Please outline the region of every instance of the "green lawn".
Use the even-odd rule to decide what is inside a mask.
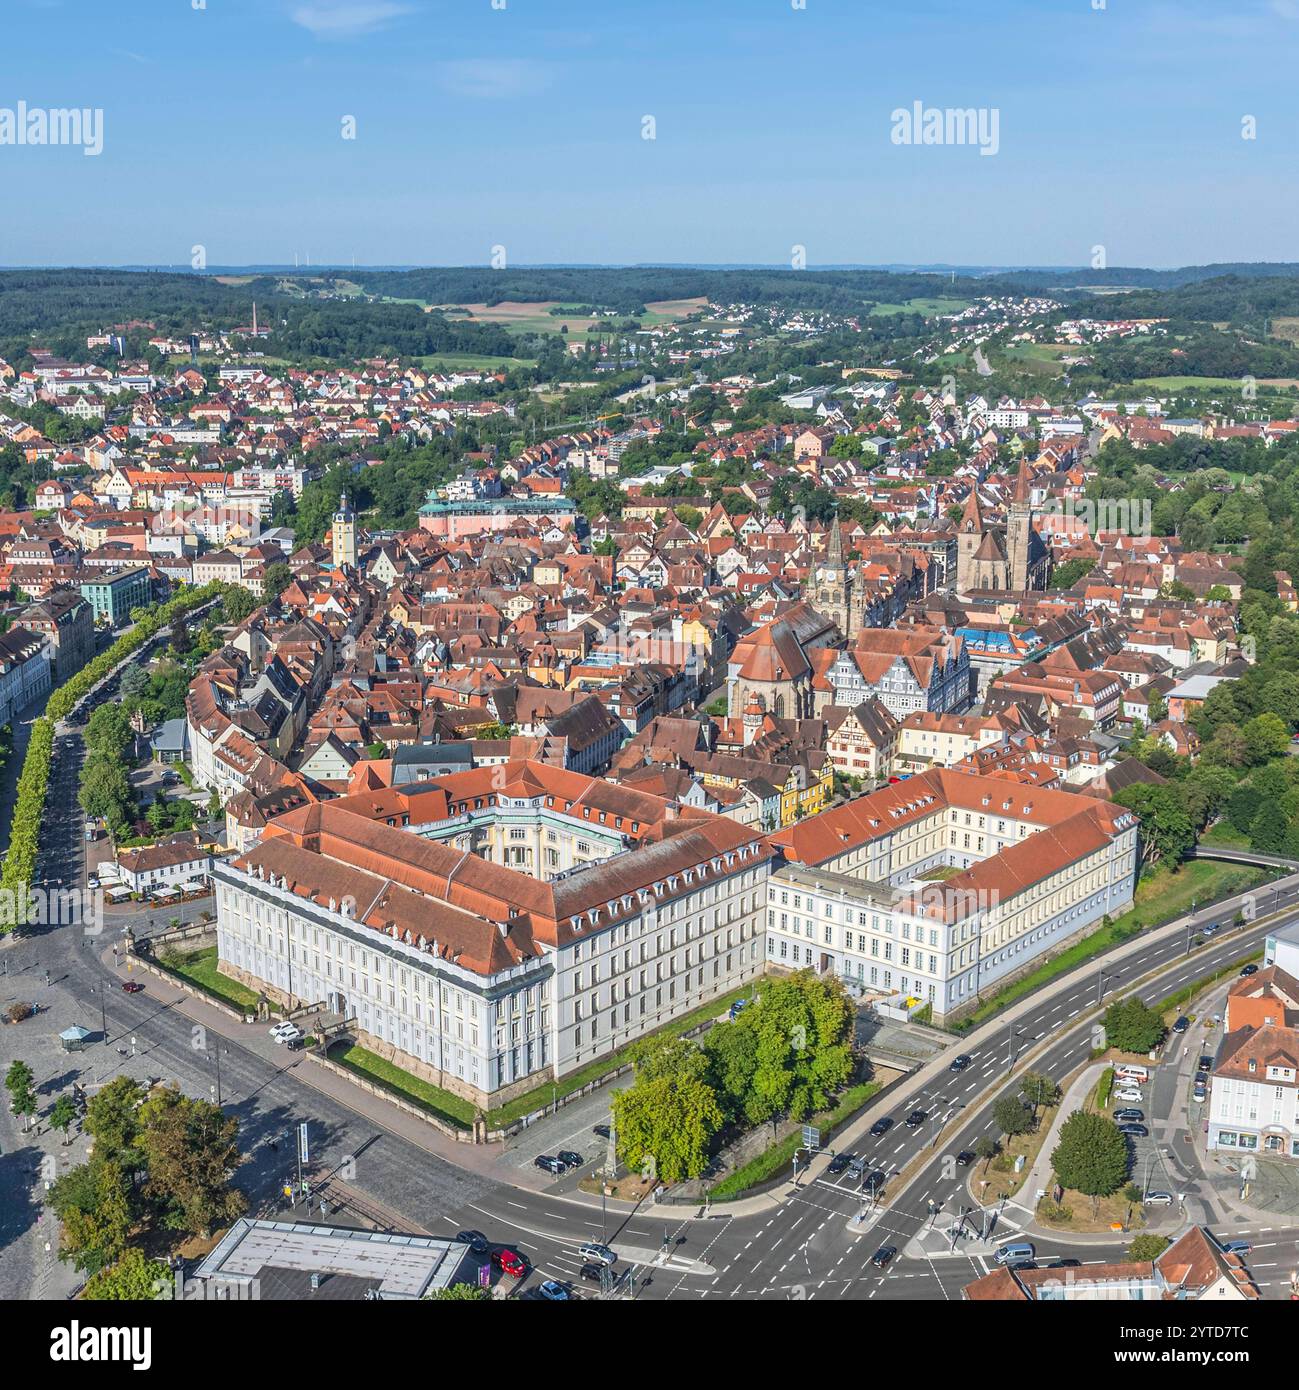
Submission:
[[[159,958],[159,963],[244,1010],[255,1010],[259,995],[238,982],[219,972],[217,968],[217,946],[186,954],[178,951],[168,952]]]
[[[982,1023],[1018,1000],[1089,959],[1130,938],[1146,928],[1168,922],[1186,912],[1194,901],[1201,906],[1247,889],[1269,878],[1265,871],[1210,861],[1189,861],[1174,874],[1160,866],[1138,883],[1133,908],[1107,927],[1102,926],[979,1005],[973,1012],[963,1017],[956,1026],[964,1032]]]
[[[738,1198],[755,1186],[765,1182],[791,1166],[794,1154],[803,1145],[800,1127],[709,1189],[709,1197],[714,1200],[726,1200]],[[823,1136],[861,1109],[880,1088],[880,1082],[870,1081],[849,1088],[842,1093],[834,1107],[811,1117],[808,1122],[820,1129]]]
[[[1248,835],[1238,831],[1225,820],[1218,823],[1200,837],[1200,843],[1211,847],[1249,850],[1250,840]]]
[[[343,1044],[329,1054],[331,1060],[362,1074],[399,1094],[406,1099],[460,1128],[471,1128],[476,1110],[471,1102],[421,1079],[355,1044]]]

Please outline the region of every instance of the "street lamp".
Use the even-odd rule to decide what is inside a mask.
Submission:
[[[1102,1003],[1103,993],[1103,983],[1105,979],[1116,980],[1119,976],[1120,972],[1106,972],[1103,967],[1098,969],[1097,995],[1097,1007]]]

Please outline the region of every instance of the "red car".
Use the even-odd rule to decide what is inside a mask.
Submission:
[[[134,993],[143,991],[144,985],[138,982],[132,981],[127,981],[122,984],[122,989],[128,993]]]
[[[507,1248],[494,1251],[491,1256],[492,1263],[506,1274],[516,1278],[523,1278],[526,1273],[526,1265],[522,1257],[512,1250]]]

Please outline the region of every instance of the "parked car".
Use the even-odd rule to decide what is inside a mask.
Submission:
[[[1202,1054],[1199,1059],[1199,1069],[1206,1072],[1212,1069],[1213,1063],[1213,1059],[1211,1055],[1207,1054]]]
[[[610,1129],[608,1125],[602,1124],[598,1124],[593,1127],[593,1133],[607,1141],[610,1137]]]
[[[579,1271],[580,1277],[589,1281],[602,1282],[604,1278],[604,1271],[608,1267],[601,1263],[589,1262],[582,1265]]]
[[[1166,1191],[1157,1190],[1146,1193],[1143,1199],[1144,1204],[1155,1206],[1171,1206],[1174,1200],[1173,1194]]]
[[[1194,1079],[1196,1085],[1207,1085],[1209,1080],[1209,1074],[1205,1071],[1201,1070],[1196,1072]]]
[[[1171,1027],[1173,1032],[1179,1034],[1185,1033],[1190,1028],[1190,1020],[1185,1016],[1179,1016]]]
[[[849,1153],[838,1153],[832,1157],[826,1171],[832,1175],[837,1175],[843,1172],[853,1160],[854,1156]]]
[[[304,1034],[296,1025],[289,1023],[280,1027],[273,1035],[277,1043],[282,1044],[295,1042],[303,1038]]]
[[[1197,1083],[1192,1092],[1192,1100],[1196,1103],[1204,1103],[1208,1098],[1208,1092],[1207,1087],[1201,1084]]]
[[[879,1248],[871,1258],[870,1263],[874,1268],[883,1269],[887,1267],[897,1253],[897,1247],[890,1245],[886,1245]]]
[[[558,1157],[551,1155],[539,1155],[534,1160],[534,1166],[556,1175],[563,1174],[566,1170],[566,1166]]]
[[[571,1150],[562,1150],[557,1153],[558,1160],[568,1168],[581,1167],[585,1161],[581,1154]]]
[[[927,1118],[927,1112],[922,1109],[915,1109],[907,1117],[905,1123],[908,1128],[915,1128],[924,1123]]]
[[[1064,1268],[1079,1267],[1081,1263],[1077,1258],[1063,1258],[1053,1262],[1045,1267],[1049,1269],[1057,1269]]]
[[[977,1156],[973,1151],[964,1150],[955,1155],[955,1162],[958,1167],[963,1167],[968,1166],[976,1160]]]
[[[578,1250],[578,1255],[584,1260],[596,1261],[608,1265],[613,1265],[617,1260],[617,1254],[605,1245],[597,1242],[588,1242],[581,1245]]]
[[[515,1278],[524,1278],[528,1269],[525,1260],[516,1252],[508,1248],[503,1248],[492,1252],[491,1262],[504,1273]]]
[[[1139,1123],[1145,1120],[1144,1112],[1138,1108],[1125,1108],[1115,1112],[1113,1118],[1116,1123]]]
[[[286,1034],[291,1035],[298,1031],[295,1025],[288,1021],[282,1021],[270,1027],[269,1032],[271,1036],[278,1039],[281,1035]]]
[[[966,1054],[960,1054],[952,1060],[949,1066],[949,1071],[954,1072],[960,1072],[967,1068],[972,1062],[972,1057]]]
[[[1251,963],[1243,966],[1239,973],[1240,977],[1246,977],[1251,976],[1257,973],[1259,967],[1255,964]]]
[[[463,1230],[456,1235],[456,1241],[467,1245],[472,1254],[481,1256],[488,1253],[489,1244],[485,1236],[480,1232],[473,1230]]]
[[[881,1137],[892,1127],[894,1120],[890,1117],[885,1117],[878,1120],[871,1126],[870,1133],[873,1137]]]
[[[729,1010],[729,1018],[733,1021],[738,1015],[752,1001],[748,998],[742,998],[733,1002]]]
[[[554,1280],[547,1280],[537,1287],[537,1296],[546,1301],[571,1301],[572,1293],[566,1285]]]
[[[1144,1098],[1140,1091],[1132,1088],[1124,1088],[1113,1092],[1113,1098],[1121,1102],[1128,1103],[1132,1103],[1144,1100]]]
[[[1138,1123],[1125,1123],[1118,1126],[1119,1132],[1129,1137],[1136,1138],[1147,1137],[1149,1133],[1145,1125]]]
[[[127,981],[122,983],[122,988],[124,992],[131,994],[143,991],[144,985],[135,981]]]

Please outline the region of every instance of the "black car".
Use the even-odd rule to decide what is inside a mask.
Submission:
[[[1190,1020],[1184,1016],[1179,1016],[1172,1026],[1173,1033],[1184,1033],[1190,1028]]]
[[[897,1253],[897,1247],[886,1245],[879,1248],[871,1258],[870,1263],[874,1268],[883,1269],[890,1263]]]
[[[1210,1078],[1208,1072],[1202,1070],[1196,1072],[1194,1080],[1196,1086],[1207,1086]]]
[[[965,1150],[958,1153],[955,1158],[955,1162],[958,1167],[962,1167],[969,1166],[978,1157],[975,1153],[969,1150]]]
[[[1116,1111],[1113,1117],[1116,1124],[1129,1123],[1139,1123],[1145,1120],[1144,1112],[1137,1108],[1126,1108]]]
[[[602,1124],[598,1124],[592,1128],[594,1134],[606,1140],[610,1139],[610,1129],[608,1125]]]
[[[605,1271],[608,1267],[600,1263],[589,1262],[581,1266],[579,1274],[582,1279],[598,1282],[603,1280]]]
[[[887,1180],[887,1173],[881,1169],[876,1169],[864,1178],[862,1184],[862,1190],[869,1194],[878,1195],[882,1190]]]
[[[1123,1123],[1118,1126],[1119,1132],[1126,1136],[1135,1138],[1142,1137],[1147,1137],[1148,1131],[1145,1125],[1138,1123]]]
[[[473,1230],[463,1230],[456,1235],[456,1241],[467,1245],[473,1255],[484,1255],[488,1253],[489,1244],[485,1236],[480,1232]]]
[[[558,1159],[568,1168],[581,1167],[585,1161],[580,1153],[570,1150],[560,1150],[557,1155]]]
[[[844,1171],[853,1160],[853,1155],[849,1153],[837,1153],[831,1160],[826,1171],[832,1175],[836,1175]]]
[[[1064,1258],[1052,1262],[1045,1268],[1052,1269],[1080,1267],[1081,1262],[1075,1258]]]
[[[871,1126],[870,1133],[874,1137],[879,1137],[887,1133],[889,1129],[893,1126],[894,1121],[892,1117],[885,1117],[878,1120]]]
[[[542,1155],[534,1158],[534,1166],[554,1174],[563,1174],[566,1170],[566,1166],[558,1157],[547,1155]]]
[[[927,1111],[920,1109],[915,1109],[907,1117],[905,1123],[908,1128],[915,1128],[924,1123],[927,1118]]]
[[[954,1072],[960,1072],[967,1068],[971,1063],[973,1059],[967,1054],[960,1054],[953,1059],[949,1066],[949,1071]]]
[[[1255,964],[1251,963],[1243,966],[1239,973],[1240,977],[1246,977],[1251,976],[1257,973],[1259,967]]]

